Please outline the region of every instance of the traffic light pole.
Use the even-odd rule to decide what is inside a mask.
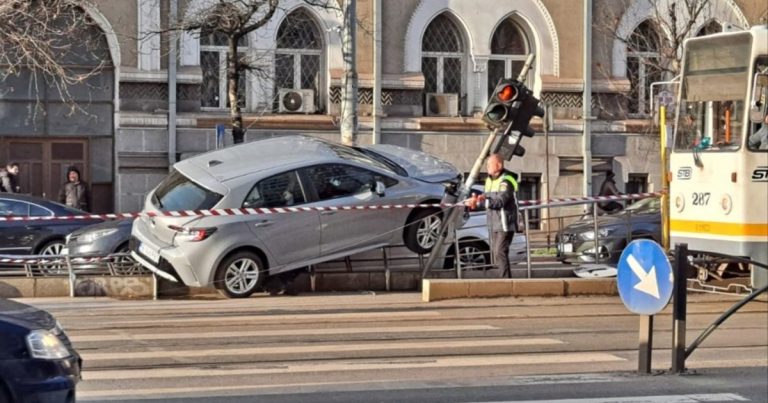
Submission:
[[[472,186],[476,181],[485,160],[489,155],[499,150],[492,150],[494,143],[498,146],[504,143],[496,141],[499,136],[500,128],[495,128],[489,135],[478,157],[475,161],[457,197],[457,201],[463,201],[469,196]],[[455,229],[459,219],[463,214],[463,209],[451,208],[443,221],[439,235],[423,269],[422,278],[426,278],[439,254],[438,248],[442,246],[448,234]],[[519,82],[524,82],[534,58],[534,54],[530,53],[518,77]],[[507,122],[503,127],[504,129],[501,135],[502,139],[510,135],[512,128],[512,122]],[[455,252],[458,260],[458,251]]]

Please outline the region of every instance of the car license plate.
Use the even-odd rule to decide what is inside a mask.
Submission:
[[[145,244],[141,243],[138,248],[138,250],[141,254],[149,259],[155,263],[158,263],[160,259],[160,256],[158,252],[153,250],[147,246]]]
[[[569,243],[565,243],[567,244],[561,244],[561,252],[566,253],[572,253],[573,251],[573,245]]]

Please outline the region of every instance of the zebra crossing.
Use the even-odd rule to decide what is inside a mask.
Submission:
[[[78,401],[197,399],[212,401],[226,397],[271,396],[287,393],[306,393],[377,390],[478,385],[493,379],[505,384],[545,385],[567,383],[607,383],[624,381],[621,376],[595,375],[591,372],[632,371],[636,364],[636,346],[595,342],[595,323],[577,316],[591,315],[636,339],[636,319],[625,315],[614,302],[582,310],[568,302],[547,307],[489,300],[465,306],[458,302],[425,305],[418,303],[418,295],[394,295],[312,296],[234,300],[209,300],[122,301],[103,299],[38,301],[37,305],[52,312],[62,324],[83,359],[83,379],[78,386]]]

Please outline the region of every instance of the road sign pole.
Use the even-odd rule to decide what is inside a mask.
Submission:
[[[638,372],[641,374],[648,374],[651,372],[652,358],[653,332],[653,315],[640,315],[638,362]]]
[[[672,347],[672,373],[682,373],[685,371],[686,341],[687,292],[687,288],[688,248],[686,243],[676,244],[675,251],[675,265],[674,282],[673,305],[673,324]]]

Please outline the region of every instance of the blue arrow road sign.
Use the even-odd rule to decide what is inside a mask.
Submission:
[[[670,263],[664,251],[656,242],[649,240],[635,240],[624,249],[618,264],[617,282],[620,297],[628,310],[637,314],[650,315],[656,314],[668,304],[673,290],[673,276]]]

